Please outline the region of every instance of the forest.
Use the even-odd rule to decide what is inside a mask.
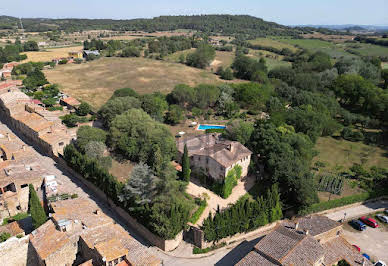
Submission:
[[[148,32],[163,31],[170,31],[180,29],[185,29],[195,31],[213,33],[221,33],[224,35],[237,35],[239,34],[252,36],[281,35],[295,35],[300,34],[304,30],[291,28],[271,22],[265,21],[259,18],[245,15],[197,15],[193,16],[162,16],[149,19],[116,20],[106,19],[47,19],[23,18],[22,20],[25,30],[31,32],[38,32],[56,30],[62,30],[68,32],[91,30],[98,29],[103,30],[126,31],[144,31]],[[8,29],[21,26],[18,18],[2,16],[0,19],[0,29]]]

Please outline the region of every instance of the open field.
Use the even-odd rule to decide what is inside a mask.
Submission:
[[[55,58],[68,57],[68,53],[71,51],[77,51],[83,49],[83,46],[72,46],[74,47],[69,47],[57,48],[47,49],[43,51],[38,51],[28,52],[22,53],[27,55],[27,59],[21,62],[23,62],[23,63],[32,61],[37,62],[45,62],[50,61]]]
[[[263,50],[256,50],[250,49],[248,56],[256,58],[258,60],[262,57],[265,59],[268,70],[273,70],[271,69],[281,66],[291,67],[291,62],[283,61],[284,56],[278,55],[278,54]]]
[[[209,68],[210,70],[211,68],[214,72],[218,70],[216,69],[221,66],[225,68],[231,66],[233,62],[235,57],[235,53],[233,52],[220,51],[216,51],[216,55],[215,59],[211,64]]]
[[[254,45],[259,45],[276,48],[278,49],[289,48],[290,50],[295,52],[297,49],[294,45],[286,42],[283,42],[269,38],[258,38],[254,40],[251,40],[248,42]]]
[[[367,145],[361,142],[352,142],[341,139],[338,140],[334,138],[330,137],[323,137],[319,138],[315,147],[320,154],[314,158],[314,162],[319,161],[324,162],[327,170],[343,167],[341,170],[346,170],[350,167],[355,163],[361,164],[362,163],[367,167],[375,166],[388,168],[388,156],[387,151],[381,148]]]
[[[313,39],[296,39],[284,38],[282,39],[278,39],[278,42],[295,46],[298,46],[305,49],[315,50],[323,48],[333,48],[335,45],[333,43],[326,41],[319,40]]]
[[[218,51],[216,51],[216,55],[214,60],[208,68],[209,70],[213,69],[214,73],[216,71],[219,66],[228,67],[232,64],[235,56],[234,52]],[[179,62],[179,58],[183,53],[186,57],[189,53],[195,52],[196,48],[191,48],[193,49],[182,50],[184,51],[178,51],[169,55],[164,58],[164,60],[171,62]]]
[[[164,60],[169,62],[173,62],[175,63],[179,62],[179,58],[183,53],[186,57],[187,55],[188,54],[193,52],[197,49],[195,48],[191,48],[193,49],[189,49],[175,52],[164,57]]]
[[[61,90],[70,95],[91,104],[94,108],[98,108],[109,99],[116,89],[125,87],[129,87],[140,93],[151,93],[155,91],[159,91],[163,93],[167,93],[173,89],[176,84],[185,83],[193,86],[202,83],[218,84],[224,82],[215,75],[207,71],[185,66],[185,65],[143,58],[102,58],[94,61],[82,64],[75,64],[59,65],[54,69],[44,71],[48,80],[52,83],[56,83],[60,85]]]
[[[355,44],[347,44],[347,46],[354,50],[359,52],[361,55],[366,56],[388,56],[388,47],[381,46],[372,44],[362,43],[359,43]],[[352,46],[359,47],[357,48],[352,48]]]
[[[325,52],[333,58],[338,58],[343,56],[346,57],[355,57],[355,55],[353,55],[345,51],[347,44],[339,43],[336,44],[328,41],[324,41],[315,39],[294,39],[284,38],[278,41],[282,42],[297,46],[314,52],[319,51]]]
[[[303,38],[309,39],[314,38],[321,39],[338,43],[342,43],[346,41],[353,40],[355,36],[353,35],[330,35],[324,34],[317,32],[312,33],[314,34],[302,34]]]

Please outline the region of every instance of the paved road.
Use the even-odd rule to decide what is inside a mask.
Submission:
[[[388,201],[375,201],[377,202],[372,202],[366,203],[362,205],[352,207],[344,209],[331,213],[324,215],[331,219],[338,221],[344,218],[345,212],[346,214],[345,219],[348,220],[353,218],[357,218],[364,215],[375,212],[379,209],[384,208],[388,208]]]

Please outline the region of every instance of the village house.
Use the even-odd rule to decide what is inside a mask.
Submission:
[[[30,142],[38,147],[39,149],[47,154],[52,154],[56,156],[63,153],[64,147],[71,142],[75,135],[69,131],[62,123],[60,119],[53,113],[46,110],[42,107],[32,102],[30,98],[19,90],[16,90],[0,94],[0,114],[9,121],[6,122],[15,130],[21,134]]]
[[[31,148],[26,146],[23,142],[19,141],[15,136],[7,132],[2,131],[0,126],[0,219],[3,219],[21,212],[25,212],[28,210],[29,190],[28,185],[32,183],[36,190],[40,189],[45,172],[36,161],[32,153]]]
[[[89,58],[87,57],[91,55],[98,56],[100,55],[99,51],[95,50],[84,50],[83,53],[83,57],[85,58]]]
[[[177,145],[179,158],[181,158],[183,154],[185,145],[187,146],[191,167],[194,168],[201,169],[208,175],[218,182],[223,182],[229,171],[237,165],[242,166],[242,172],[241,177],[247,176],[252,152],[240,143],[236,141],[231,141],[223,139],[220,134],[213,133],[211,134],[205,134],[198,136],[185,138],[177,141]]]
[[[157,258],[149,253],[140,243],[128,234],[122,227],[118,225],[98,207],[86,199],[78,198],[74,199],[63,200],[50,203],[51,220],[34,232],[31,237],[31,243],[41,264],[46,266],[55,265],[65,265],[65,263],[73,264],[77,254],[77,264],[86,263],[91,261],[93,265],[113,266],[114,265],[160,265],[161,261]],[[49,234],[53,234],[60,239],[60,243],[52,242]],[[57,257],[61,258],[67,256],[64,261],[59,263]],[[40,242],[48,240],[46,245]]]
[[[250,252],[236,264],[237,266],[254,265],[264,265],[268,266],[273,265],[301,266],[310,265],[318,266],[322,265],[336,265],[340,260],[345,260],[351,265],[373,265],[368,261],[366,261],[360,253],[341,236],[342,232],[342,224],[332,220],[324,216],[315,216],[302,217],[295,222],[283,222],[256,244],[252,251]]]
[[[83,57],[83,52],[81,51],[70,51],[68,54],[70,58],[74,59],[79,58],[77,59],[82,59]]]
[[[76,99],[72,97],[65,97],[60,100],[60,104],[67,107],[68,110],[74,110],[78,108],[81,103]]]
[[[30,241],[34,256],[35,260],[35,265],[45,266],[68,265],[72,265],[76,258],[78,247],[77,243],[78,239],[70,239],[67,234],[56,229],[54,224],[50,219],[47,222],[31,233],[30,237]]]

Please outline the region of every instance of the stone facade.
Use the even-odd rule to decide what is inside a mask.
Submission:
[[[178,154],[178,158],[182,158],[185,144],[187,146],[191,167],[194,168],[200,169],[219,183],[223,182],[229,171],[238,164],[242,167],[242,178],[248,174],[248,170],[252,153],[248,149],[238,142],[222,139],[220,134],[205,134],[203,135],[180,140],[177,142]]]

